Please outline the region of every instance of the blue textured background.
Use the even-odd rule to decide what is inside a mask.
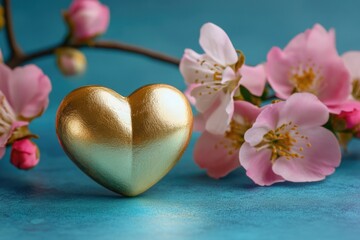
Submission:
[[[203,171],[197,168],[192,159],[192,150],[197,134],[192,140],[180,163],[161,181],[146,193],[136,198],[123,198],[103,188],[88,178],[68,159],[59,146],[55,133],[54,120],[57,107],[63,97],[74,88],[89,84],[100,84],[114,89],[123,95],[127,95],[142,85],[152,83],[168,83],[183,90],[184,86],[182,78],[176,67],[127,53],[98,50],[85,50],[88,60],[88,72],[80,78],[64,78],[57,70],[52,56],[35,61],[50,77],[53,84],[50,107],[42,117],[32,123],[32,130],[41,136],[37,142],[41,149],[41,163],[36,169],[26,172],[17,170],[9,164],[9,153],[0,161],[0,239],[150,239],[318,239],[360,239],[360,143],[354,140],[340,168],[330,177],[321,183],[301,184],[284,183],[268,187],[256,187],[240,169],[221,181],[209,179]],[[103,38],[116,39],[146,47],[180,57],[186,46],[200,51],[198,44],[199,28],[204,22],[211,21],[223,27],[228,33],[236,47],[244,51],[248,64],[256,64],[265,60],[267,51],[274,45],[283,46],[296,34],[318,22],[329,28],[336,27],[339,53],[352,49],[360,49],[359,1],[263,1],[237,1],[195,0],[171,1],[166,0],[152,1],[103,1],[111,7],[111,26]],[[60,9],[66,9],[70,1],[56,0],[39,0],[33,1],[13,0],[13,12],[16,35],[24,50],[30,51],[58,42],[67,31],[60,15]],[[2,32],[0,36],[0,48],[7,54],[7,46]]]

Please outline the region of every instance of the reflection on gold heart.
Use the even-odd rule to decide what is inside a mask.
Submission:
[[[184,95],[176,89],[168,85],[159,84],[142,87],[128,97],[123,97],[108,88],[97,86],[89,86],[80,88],[70,93],[61,103],[57,113],[56,122],[56,129],[58,137],[63,148],[68,155],[86,174],[105,187],[115,192],[128,196],[135,196],[147,190],[168,173],[180,158],[188,143],[191,135],[193,118],[190,105]]]

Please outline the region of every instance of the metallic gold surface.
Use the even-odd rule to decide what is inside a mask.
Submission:
[[[178,90],[168,85],[159,84],[142,87],[126,98],[107,88],[98,86],[87,86],[75,90],[65,97],[58,109],[56,119],[56,129],[59,140],[64,150],[77,166],[81,168],[86,174],[105,187],[115,192],[128,196],[135,196],[147,190],[156,183],[171,170],[180,158],[188,143],[191,135],[193,118],[191,108],[185,96]]]

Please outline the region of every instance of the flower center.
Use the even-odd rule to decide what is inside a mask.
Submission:
[[[360,100],[360,79],[358,78],[357,78],[353,80],[352,83],[352,95],[354,99],[359,100]]]
[[[14,114],[13,110],[6,99],[6,97],[0,93],[0,136],[2,136],[4,134],[9,132],[11,128],[12,124],[16,119],[15,112]]]
[[[315,93],[315,85],[319,83],[322,78],[319,69],[315,69],[315,65],[306,64],[304,68],[302,65],[292,69],[292,71],[290,79],[292,83],[293,83],[295,88],[294,90],[297,92],[308,92]]]
[[[238,56],[238,60],[236,63],[229,66],[223,66],[206,57],[202,57],[197,59],[196,60],[200,67],[208,71],[195,70],[195,75],[196,77],[194,81],[197,85],[198,84],[205,86],[205,88],[197,93],[199,97],[213,94],[217,92],[221,89],[226,94],[230,93],[235,90],[241,78],[240,74],[238,74],[238,69],[244,64],[245,58],[241,51],[237,51]],[[234,72],[236,76],[235,79],[229,80],[225,82],[222,82],[223,78],[223,73],[226,67],[231,67]]]
[[[289,160],[296,158],[304,158],[304,156],[300,153],[304,151],[303,145],[310,148],[311,146],[310,142],[307,141],[308,137],[301,135],[298,131],[298,126],[290,122],[282,125],[274,130],[271,130],[263,136],[263,141],[259,143],[256,147],[259,150],[266,148],[270,149],[272,151],[271,158],[271,162],[274,163],[279,157],[284,157]],[[305,144],[298,144],[300,140]]]
[[[220,146],[228,150],[228,155],[231,155],[238,151],[244,142],[244,135],[247,130],[251,127],[251,124],[247,123],[248,122],[240,123],[233,119],[230,123],[230,128],[229,130],[225,132],[225,139],[228,141],[220,141],[217,145],[216,143],[215,148],[218,148],[220,144]]]

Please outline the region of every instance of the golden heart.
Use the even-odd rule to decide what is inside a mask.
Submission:
[[[168,85],[158,84],[141,87],[128,97],[123,97],[108,88],[97,86],[87,86],[75,90],[65,97],[57,111],[56,124],[57,135],[64,150],[77,166],[98,183],[115,192],[128,196],[135,196],[147,190],[168,173],[181,157],[191,137],[193,118],[191,108],[185,96],[178,90]]]

